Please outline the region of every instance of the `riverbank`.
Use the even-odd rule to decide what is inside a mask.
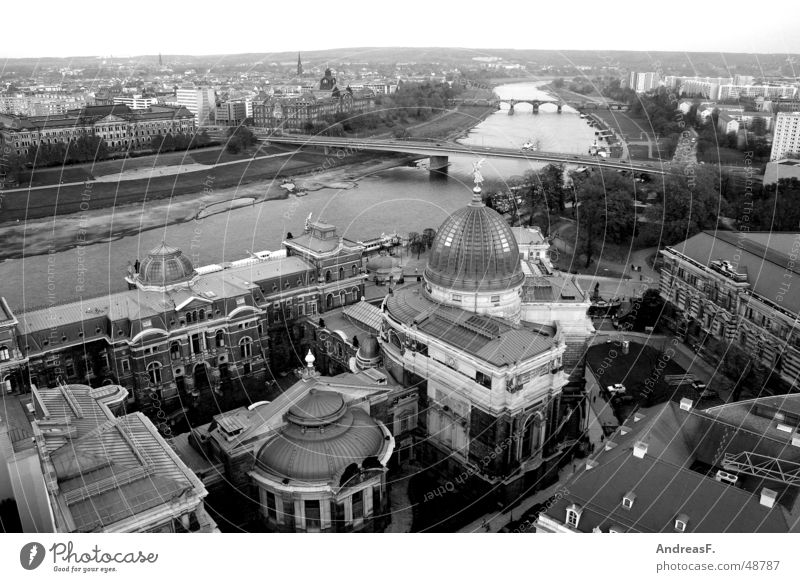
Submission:
[[[227,187],[212,187],[201,189],[196,196],[183,196],[172,198],[146,198],[142,201],[114,206],[110,214],[107,208],[92,208],[82,212],[61,216],[28,220],[3,226],[3,244],[0,248],[0,260],[17,259],[72,249],[76,247],[110,242],[146,231],[186,222],[197,221],[244,206],[251,206],[294,196],[281,187],[281,179],[275,179]],[[296,186],[301,190],[312,191],[324,189],[343,190],[357,187],[358,180],[371,174],[410,163],[414,156],[376,159],[360,159],[344,165],[321,171],[319,165],[305,170],[300,169],[291,175]]]

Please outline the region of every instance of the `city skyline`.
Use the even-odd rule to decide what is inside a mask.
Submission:
[[[293,26],[271,26],[272,22],[288,23],[297,18],[292,6],[243,6],[241,22],[264,21],[264,29],[245,26],[246,33],[221,39],[225,29],[203,11],[188,11],[181,5],[160,5],[158,15],[162,22],[182,22],[181,27],[171,26],[154,43],[150,36],[145,44],[138,35],[112,33],[123,10],[110,11],[95,1],[85,3],[86,9],[81,12],[81,23],[86,34],[65,37],[61,31],[62,24],[74,21],[73,10],[50,0],[42,7],[56,17],[37,22],[36,38],[31,38],[29,27],[15,27],[4,30],[4,47],[0,51],[0,58],[36,58],[62,56],[136,56],[146,54],[204,55],[281,52],[338,48],[368,53],[369,49],[348,49],[343,47],[475,47],[477,55],[483,50],[507,49],[594,50],[599,52],[612,50],[669,51],[774,54],[800,54],[800,40],[793,33],[800,19],[788,2],[774,2],[775,14],[784,8],[781,18],[762,20],[753,34],[730,33],[726,27],[705,28],[702,35],[682,35],[681,29],[691,17],[672,10],[665,15],[627,0],[617,3],[613,12],[596,10],[597,4],[582,1],[572,3],[568,13],[558,4],[538,5],[530,9],[529,18],[514,18],[514,14],[525,14],[529,7],[515,5],[499,10],[453,12],[448,5],[433,5],[416,2],[406,3],[386,16],[364,2],[355,3],[342,17],[303,19],[301,36]],[[127,31],[145,30],[154,25],[152,12],[124,11],[124,25]],[[10,22],[23,22],[30,17],[22,5],[3,9]],[[321,13],[322,3],[312,2],[307,13]],[[716,3],[706,9],[721,11],[729,10],[728,4]],[[562,26],[547,26],[554,22],[567,26],[567,35]]]

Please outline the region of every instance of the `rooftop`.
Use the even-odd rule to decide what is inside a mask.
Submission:
[[[428,298],[420,284],[397,290],[387,297],[386,307],[391,317],[439,340],[498,367],[513,364],[548,350],[555,345],[554,330],[550,327],[524,323],[515,327],[501,319],[480,315],[453,307],[441,305]]]
[[[793,247],[797,245],[800,238],[800,232],[751,232],[704,231],[671,248],[707,267],[713,261],[728,261],[738,267],[739,273],[746,269],[751,291],[772,302],[776,298],[787,273],[793,273],[800,278],[800,263],[789,258]],[[781,307],[800,315],[800,293],[786,293],[782,298]]]
[[[715,480],[716,471],[724,467],[725,455],[749,451],[772,456],[786,463],[796,462],[800,456],[800,448],[787,446],[786,439],[780,442],[722,420],[708,411],[686,410],[673,401],[641,411],[629,419],[608,439],[605,447],[592,458],[592,468],[579,470],[564,486],[569,492],[564,498],[556,500],[546,513],[563,522],[566,508],[573,502],[583,508],[579,524],[579,531],[588,532],[599,526],[604,532],[612,525],[631,532],[672,532],[676,516],[684,514],[688,517],[686,531],[697,533],[724,532],[778,532],[797,531],[800,524],[789,516],[796,501],[796,489],[771,479],[740,473],[736,486]],[[763,486],[778,491],[778,503],[772,510],[760,504],[759,495]],[[622,508],[622,498],[632,491],[637,496],[631,508]],[[632,451],[638,443],[646,443],[644,455],[638,458]]]

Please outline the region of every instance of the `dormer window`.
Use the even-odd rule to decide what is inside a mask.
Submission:
[[[675,531],[681,533],[685,532],[688,524],[688,516],[685,514],[680,514],[675,520],[674,527]]]
[[[632,508],[636,498],[636,494],[631,491],[626,493],[622,500],[622,504],[623,508],[628,509]]]
[[[577,528],[579,523],[582,510],[578,505],[572,504],[566,510],[566,524],[573,528]]]

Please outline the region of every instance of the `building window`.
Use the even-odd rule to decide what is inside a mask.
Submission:
[[[225,345],[225,334],[223,330],[218,330],[215,334],[215,343],[217,347],[224,347]]]
[[[122,369],[123,373],[127,373],[130,372],[130,364],[129,360],[123,358],[122,363]]]
[[[363,490],[361,490],[352,494],[352,510],[353,520],[363,519],[364,515],[364,499]]]
[[[170,344],[170,356],[172,360],[176,360],[180,359],[182,355],[181,352],[181,346],[179,342],[175,341]]]
[[[276,501],[275,495],[272,492],[266,491],[266,498],[267,516],[269,520],[277,520]]]
[[[193,334],[191,337],[191,343],[192,353],[195,354],[200,353],[202,350],[201,343],[200,334]]]
[[[310,530],[314,529],[318,530],[321,528],[320,505],[319,500],[306,500],[304,503],[304,509],[306,529]]]
[[[6,361],[10,359],[10,352],[7,346],[0,346],[0,361]]]
[[[492,385],[492,377],[479,371],[476,374],[476,382],[487,388],[491,389]]]
[[[500,302],[500,296],[498,295],[495,295],[491,296],[491,301],[493,305],[498,305]]]
[[[252,357],[252,339],[249,337],[244,337],[239,341],[240,349],[240,357],[244,359]]]
[[[452,294],[452,301],[460,303],[462,299],[461,295],[459,294]]]
[[[161,384],[162,380],[161,370],[161,366],[158,362],[153,362],[147,365],[147,373],[150,381],[152,385],[157,385]]]
[[[284,524],[285,523],[290,526],[294,527],[295,517],[295,512],[294,501],[290,499],[283,501]]]
[[[573,528],[577,528],[579,523],[581,512],[580,508],[574,504],[567,508],[566,513],[566,521],[567,525]]]

